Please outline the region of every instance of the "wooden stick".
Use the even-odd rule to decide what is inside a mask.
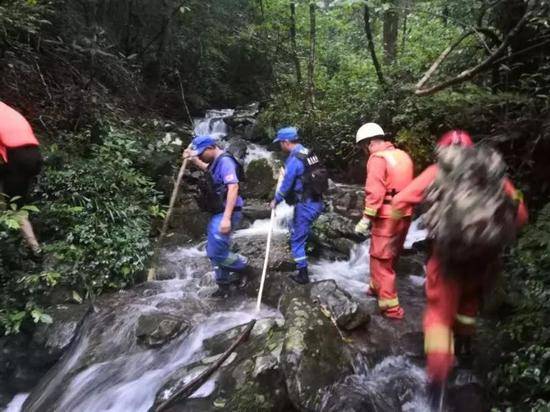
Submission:
[[[198,376],[186,384],[172,395],[166,401],[162,403],[154,409],[150,409],[151,412],[161,412],[166,410],[173,402],[177,400],[181,401],[186,399],[199,389],[210,377],[220,367],[236,348],[240,344],[247,339],[255,324],[256,320],[252,319],[246,326],[242,333],[222,355],[220,358]]]
[[[152,260],[152,265],[148,272],[147,279],[148,281],[152,281],[156,279],[156,266],[158,258],[160,247],[163,240],[166,234],[170,220],[179,191],[179,190],[184,173],[187,167],[188,159],[189,158],[185,158],[180,168],[172,193],[169,205],[169,208],[164,220],[162,228],[160,233]]]
[[[275,210],[274,207],[271,211],[270,223],[268,231],[266,249],[263,267],[260,285],[257,299],[256,312],[260,311],[261,302],[263,293],[268,264],[271,244],[272,235],[275,218]],[[284,169],[281,169],[279,175],[276,187],[276,190],[278,190],[282,182],[284,175]]]

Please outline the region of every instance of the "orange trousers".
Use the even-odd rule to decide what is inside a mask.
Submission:
[[[442,273],[437,257],[432,254],[429,258],[427,264],[426,294],[427,302],[424,318],[425,349],[427,358],[427,373],[431,381],[442,382],[446,380],[452,368],[454,361],[454,332],[458,335],[472,335],[475,331],[476,316],[479,308],[479,303],[483,292],[486,276],[472,277],[447,277]]]
[[[401,318],[404,314],[400,307],[395,282],[396,276],[394,265],[400,255],[410,224],[410,218],[406,218],[396,221],[389,218],[376,218],[372,220],[370,254],[370,273],[371,277],[370,286],[371,293],[375,294],[378,299],[378,304],[381,311],[388,315],[399,314]]]

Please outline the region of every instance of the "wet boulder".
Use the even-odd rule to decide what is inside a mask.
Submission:
[[[187,323],[168,313],[156,312],[142,314],[138,319],[135,334],[139,343],[148,347],[158,347],[172,340],[186,330],[189,326]]]
[[[364,325],[368,322],[370,317],[360,305],[346,292],[338,288],[334,280],[330,280],[314,283],[311,288],[310,295],[313,300],[317,302],[329,311],[339,327],[345,330],[351,330]]]
[[[331,397],[332,386],[346,376],[352,373],[352,363],[345,349],[345,345],[337,329],[321,310],[320,306],[307,297],[300,296],[301,293],[307,292],[307,288],[296,289],[296,295],[285,296],[281,305],[286,321],[285,325],[286,329],[281,356],[281,365],[290,399],[297,410],[322,411],[322,400],[327,397]]]
[[[246,170],[246,180],[242,185],[242,195],[246,198],[251,198],[269,200],[272,198],[276,184],[276,180],[273,175],[273,168],[266,159],[258,159],[250,162]]]
[[[313,234],[312,241],[319,246],[326,249],[333,250],[345,255],[349,255],[350,250],[355,244],[363,239],[355,233],[355,222],[348,218],[339,214],[333,212],[329,212],[321,215],[316,221],[313,226]]]

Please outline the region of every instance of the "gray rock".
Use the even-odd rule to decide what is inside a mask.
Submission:
[[[369,321],[370,317],[358,303],[346,292],[338,288],[334,280],[329,280],[315,283],[311,288],[311,298],[317,301],[330,311],[338,326],[345,330],[352,330],[363,325]]]
[[[159,312],[154,312],[152,313],[144,314],[139,317],[135,333],[139,343],[151,347],[155,347],[160,346],[173,339],[187,329],[189,325],[171,314]]]

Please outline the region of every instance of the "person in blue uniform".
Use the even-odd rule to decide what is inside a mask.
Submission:
[[[244,257],[230,251],[231,234],[242,219],[242,209],[244,202],[239,193],[239,179],[242,175],[242,168],[232,155],[218,147],[214,138],[210,136],[198,136],[193,139],[191,147],[184,152],[184,157],[188,157],[196,166],[206,172],[206,183],[202,188],[202,202],[205,210],[209,211],[212,215],[207,228],[207,255],[213,266],[218,290],[213,293],[212,297],[226,297],[229,292],[231,283],[237,282],[241,280],[239,275],[247,269],[247,263]]]
[[[320,216],[324,207],[322,199],[309,194],[308,188],[304,186],[303,177],[306,170],[304,161],[307,157],[309,150],[300,144],[298,130],[294,127],[286,127],[278,131],[274,143],[279,143],[282,151],[289,154],[285,164],[285,171],[284,178],[271,203],[272,209],[284,200],[289,204],[295,206],[290,238],[290,244],[293,257],[296,264],[297,273],[290,276],[295,282],[306,285],[309,281],[308,264],[306,252],[306,244],[310,234],[313,222]]]

